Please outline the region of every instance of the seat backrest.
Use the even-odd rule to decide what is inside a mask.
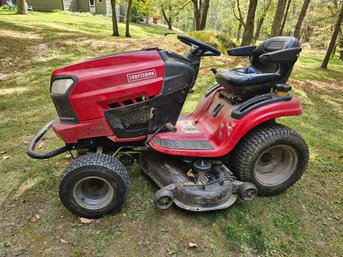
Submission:
[[[281,36],[278,37],[274,37],[267,40],[258,45],[251,55],[251,65],[257,72],[266,73],[273,73],[278,72],[280,75],[279,83],[286,83],[291,73],[293,67],[296,61],[296,60],[287,63],[265,62],[259,62],[259,56],[266,53],[275,51],[285,49],[300,47],[299,41],[295,37]]]

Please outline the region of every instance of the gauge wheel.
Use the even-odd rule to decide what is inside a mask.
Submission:
[[[274,123],[268,123],[255,128],[243,137],[237,145],[232,153],[232,167],[235,174],[240,180],[253,183],[257,188],[259,195],[273,195],[281,193],[293,185],[302,175],[306,169],[309,157],[309,151],[306,143],[297,132],[283,125]]]
[[[125,200],[129,189],[129,176],[123,164],[111,156],[97,153],[84,155],[78,158],[68,166],[62,175],[59,190],[60,199],[65,207],[72,212],[79,216],[89,218],[99,218],[107,214],[118,212],[120,211]]]
[[[164,210],[169,208],[172,206],[173,202],[174,199],[173,194],[170,190],[162,188],[163,189],[158,190],[155,195],[155,203],[157,207],[158,208]]]

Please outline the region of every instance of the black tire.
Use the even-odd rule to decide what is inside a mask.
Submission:
[[[118,212],[120,211],[125,200],[129,189],[129,177],[125,167],[117,160],[111,156],[103,154],[91,153],[77,158],[68,166],[62,175],[59,190],[60,199],[65,207],[72,212],[82,217],[91,218],[99,218],[107,214]]]
[[[237,177],[241,180],[253,183],[257,187],[259,195],[273,195],[281,193],[293,185],[303,174],[307,166],[309,155],[308,146],[298,133],[283,125],[274,123],[266,123],[255,128],[245,135],[236,146],[231,155],[232,170]]]

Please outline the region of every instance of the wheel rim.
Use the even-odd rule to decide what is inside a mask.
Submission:
[[[254,166],[254,174],[257,181],[261,184],[267,186],[276,186],[281,184],[289,179],[292,175],[297,167],[298,159],[297,155],[294,149],[288,145],[276,145],[269,148],[262,153],[257,159]]]
[[[112,200],[115,196],[114,190],[111,184],[104,179],[96,176],[87,177],[82,179],[76,183],[73,189],[73,196],[76,202],[82,207],[87,209],[94,210],[101,209],[107,206]]]

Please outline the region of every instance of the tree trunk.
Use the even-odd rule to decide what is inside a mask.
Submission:
[[[256,26],[255,33],[253,41],[256,42],[258,40],[260,33],[264,20],[265,16],[261,17],[257,20]]]
[[[271,5],[271,0],[269,0],[263,10],[263,12],[260,17],[257,21],[255,33],[253,42],[254,41],[255,42],[258,40],[263,23],[267,13]]]
[[[248,12],[244,30],[241,45],[242,46],[251,44],[253,39],[254,25],[255,14],[258,0],[250,0]]]
[[[134,0],[128,0],[127,12],[126,19],[126,37],[131,37],[130,32],[130,28],[129,30],[131,15],[131,11],[132,1]]]
[[[339,59],[342,60],[343,60],[343,33],[340,33],[339,44],[338,44],[341,50],[340,51],[340,55]]]
[[[17,13],[20,14],[24,15],[28,15],[27,4],[25,0],[18,0],[17,3]]]
[[[206,28],[207,14],[208,16],[209,4],[210,0],[204,0],[204,3],[202,4],[201,19],[200,29],[203,30]]]
[[[242,23],[239,23],[238,29],[237,32],[237,42],[241,41],[240,40],[240,37],[242,25]]]
[[[112,14],[112,26],[113,34],[111,35],[115,36],[119,36],[118,23],[117,24],[116,8],[116,0],[111,0]]]
[[[339,31],[342,23],[343,17],[343,3],[341,6],[340,12],[337,19],[334,29],[332,37],[326,53],[325,57],[321,66],[323,68],[327,69],[328,61],[329,63],[330,56],[334,48]]]
[[[281,26],[279,35],[281,36],[283,32],[285,24],[287,19],[289,8],[290,8],[291,0],[288,0],[284,16],[283,17],[282,24]]]
[[[201,31],[201,16],[200,3],[199,5],[198,0],[192,0],[193,4],[194,16],[195,30],[199,31],[200,29]]]
[[[284,10],[285,10],[286,0],[278,0],[278,2],[274,18],[272,25],[271,36],[272,37],[278,36],[280,32],[280,28],[283,16]]]
[[[302,23],[306,14],[306,12],[310,2],[310,0],[304,0],[304,2],[302,6],[302,8],[299,15],[298,20],[296,24],[295,29],[293,35],[295,37],[299,39],[300,35],[300,34]]]
[[[168,26],[169,31],[170,30],[174,30],[172,28],[172,20],[171,13],[169,18],[168,18],[165,12],[163,7],[161,7],[162,14]],[[169,5],[169,10],[171,10],[171,5]]]

